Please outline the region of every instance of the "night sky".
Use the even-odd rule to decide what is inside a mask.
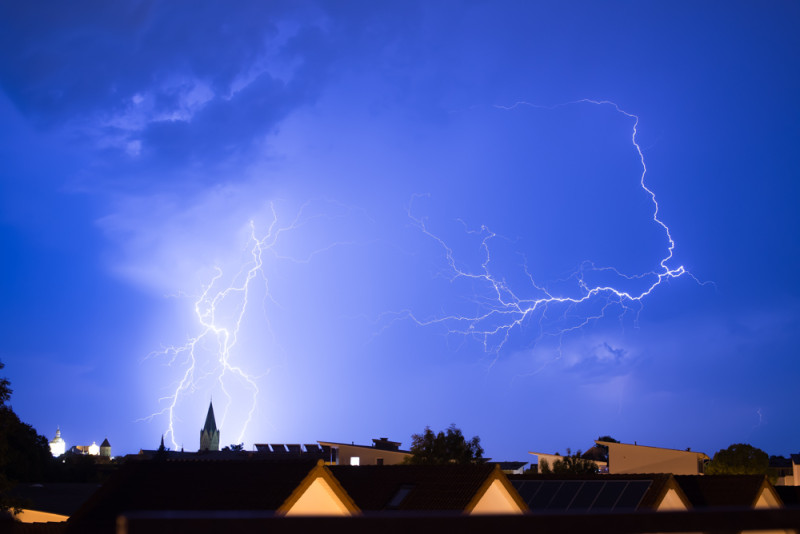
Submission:
[[[367,443],[381,435],[409,446],[411,433],[456,423],[467,436],[479,435],[488,457],[529,461],[528,451],[586,450],[602,434],[627,442],[713,453],[741,441],[780,455],[800,452],[800,417],[795,396],[800,377],[800,214],[800,159],[800,5],[796,2],[513,2],[454,1],[80,2],[5,2],[0,8],[0,270],[2,375],[11,380],[13,410],[50,440],[59,425],[68,446],[109,440],[115,455],[156,447],[163,433],[169,447],[196,451],[209,400],[213,398],[222,444],[345,442]]]

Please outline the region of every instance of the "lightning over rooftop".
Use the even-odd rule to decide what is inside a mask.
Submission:
[[[219,267],[214,267],[214,274],[195,299],[193,305],[197,331],[182,344],[168,346],[149,355],[165,357],[167,366],[177,373],[178,378],[170,392],[158,400],[164,407],[142,420],[151,420],[162,415],[166,420],[165,436],[176,450],[181,447],[176,428],[178,406],[187,397],[199,391],[221,390],[223,411],[219,425],[236,444],[243,442],[258,406],[260,375],[249,367],[260,360],[270,360],[266,347],[253,342],[243,347],[244,325],[247,313],[254,314],[258,325],[274,337],[265,302],[275,302],[270,289],[270,280],[264,261],[309,263],[316,255],[346,243],[332,242],[301,257],[292,256],[278,250],[280,242],[291,238],[292,232],[316,219],[329,217],[328,213],[308,213],[309,202],[300,207],[294,216],[283,222],[272,202],[269,207],[268,227],[259,233],[253,220],[248,223],[249,230],[241,261],[233,275],[226,273]],[[231,426],[227,426],[232,409],[242,415]]]
[[[367,442],[376,435],[407,444],[411,434],[455,423],[499,460],[523,460],[529,450],[553,451],[590,444],[597,436],[712,452],[745,441],[775,455],[796,453],[798,419],[784,388],[800,379],[796,363],[800,317],[799,100],[800,9],[796,2],[545,2],[405,1],[202,2],[43,2],[0,2],[0,152],[0,203],[2,364],[19,418],[48,436],[58,427],[69,443],[111,442],[117,455],[158,447],[193,450],[211,399],[222,446],[259,443]]]

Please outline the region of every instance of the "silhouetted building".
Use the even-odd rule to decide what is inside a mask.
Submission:
[[[210,402],[208,411],[204,426],[200,433],[200,446],[199,451],[219,451],[220,432],[216,425],[213,408],[213,404]]]

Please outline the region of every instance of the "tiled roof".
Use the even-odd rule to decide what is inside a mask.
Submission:
[[[766,482],[766,476],[759,475],[675,475],[675,479],[691,503],[693,507],[726,506],[737,506],[750,507],[755,504],[763,486]]]
[[[81,507],[99,488],[101,484],[91,483],[47,483],[43,484],[19,484],[10,492],[14,496],[28,501],[29,505],[22,507],[45,512],[69,516]]]
[[[231,461],[213,461],[153,461],[131,462],[124,465],[70,518],[69,523],[112,523],[118,515],[126,511],[157,510],[251,510],[272,511],[277,510],[315,465],[314,461],[291,461],[275,462],[255,460]]]
[[[775,486],[775,489],[785,506],[793,506],[795,507],[800,506],[800,486]]]
[[[495,469],[493,465],[481,464],[479,465],[401,465],[379,466],[330,466],[330,470],[359,508],[363,511],[401,510],[430,511],[464,511],[483,484]]]

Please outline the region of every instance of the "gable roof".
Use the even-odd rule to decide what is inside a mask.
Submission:
[[[487,464],[452,465],[330,466],[330,470],[359,508],[364,511],[402,510],[427,511],[467,511],[475,498],[496,477],[495,472],[505,479],[504,474],[495,467]]]
[[[179,461],[146,461],[125,463],[70,519],[70,523],[114,524],[117,516],[127,511],[158,510],[188,511],[209,510],[249,510],[276,511],[280,507],[315,466],[314,461],[293,461],[273,462],[253,459],[238,461],[233,460]]]
[[[691,504],[671,474],[623,474],[619,475],[601,474],[568,475],[560,474],[532,474],[509,475],[509,480],[531,510],[591,511],[614,510],[656,510],[671,489],[673,490],[688,509]]]
[[[730,506],[754,507],[762,491],[773,491],[765,475],[675,475],[675,479],[691,503],[693,507]]]
[[[477,508],[481,508],[480,513],[498,513],[498,509],[490,502],[485,502],[484,497],[493,486],[499,485],[504,493],[502,500],[509,497],[513,503],[513,505],[519,513],[526,512],[530,509],[512,485],[499,464],[496,464],[490,475],[478,490],[464,510],[466,513],[473,513]],[[512,513],[504,505],[502,513]],[[488,501],[494,500],[490,494]],[[505,503],[510,506],[512,503]],[[495,497],[499,496],[495,492]]]
[[[306,476],[276,511],[283,514],[291,511],[292,507],[301,499],[306,492],[318,479],[322,479],[327,485],[333,493],[334,497],[339,500],[342,506],[351,514],[358,514],[360,510],[353,500],[347,493],[336,478],[332,475],[329,469],[325,465],[323,460],[318,460],[317,464]]]

